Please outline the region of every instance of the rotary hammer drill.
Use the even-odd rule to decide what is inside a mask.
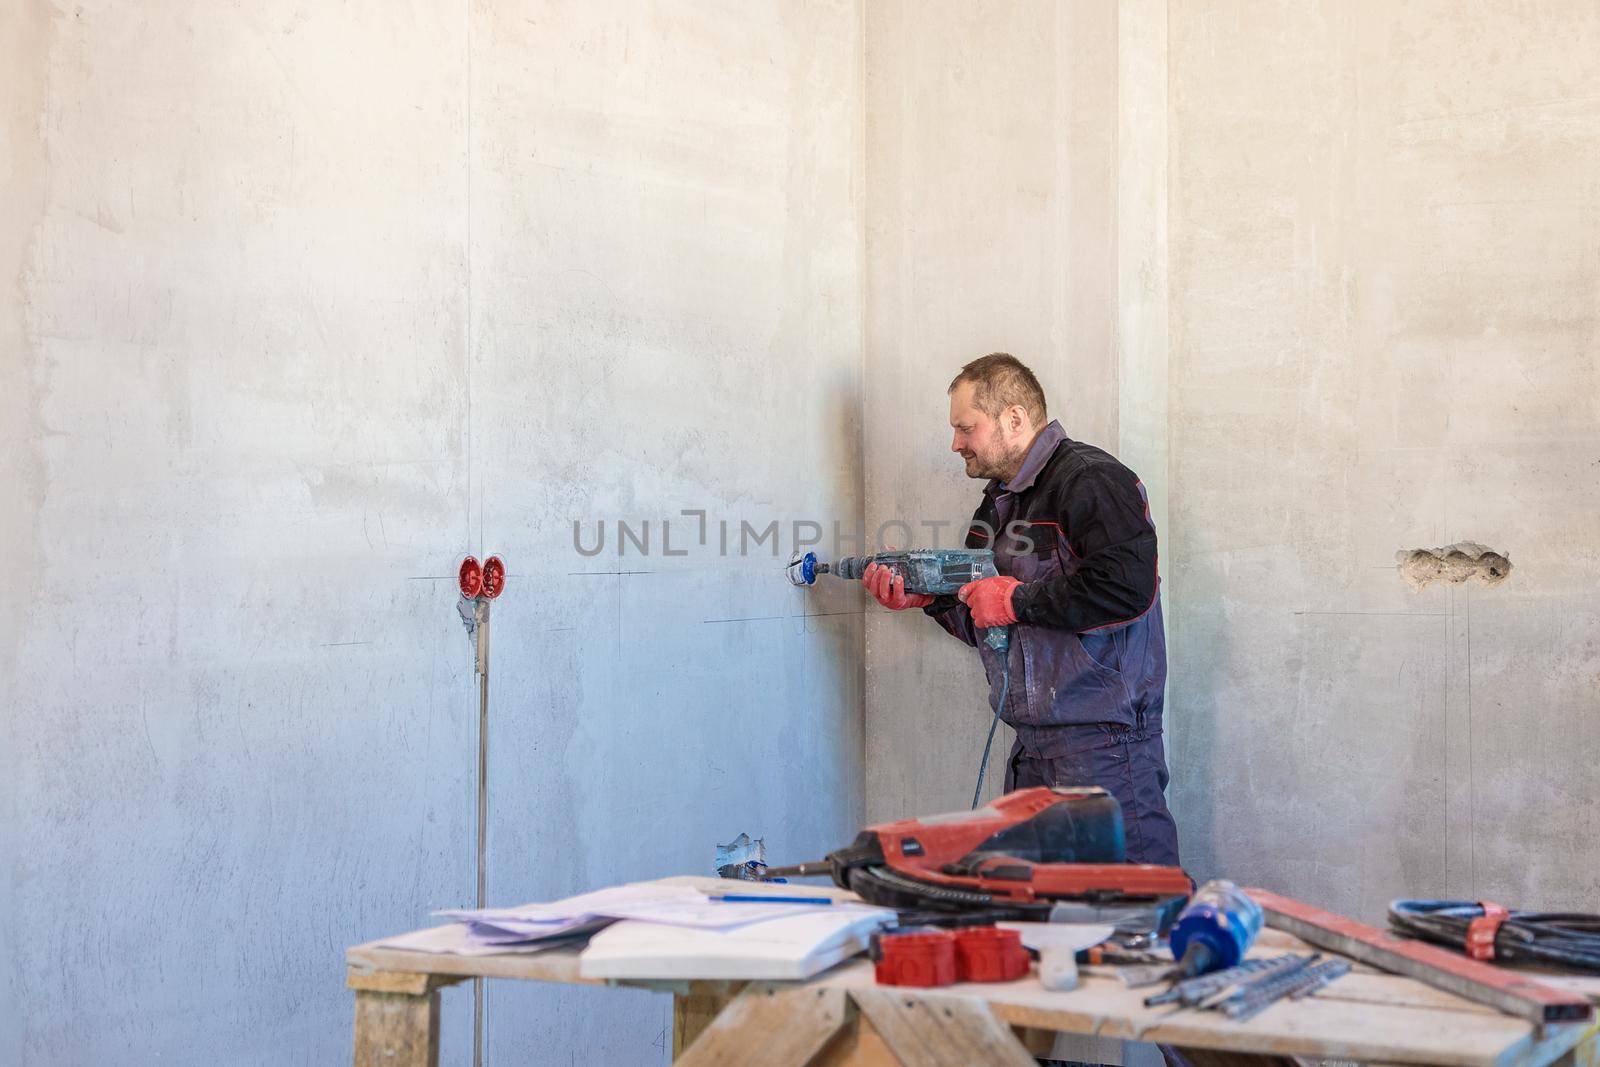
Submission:
[[[812,551],[796,556],[789,564],[787,572],[791,582],[798,586],[813,586],[817,575],[830,573],[840,578],[858,580],[862,578],[867,567],[874,563],[887,567],[904,581],[904,591],[912,594],[955,595],[961,587],[971,582],[997,575],[992,551],[988,549],[921,549],[906,551],[884,552],[869,556],[846,556],[833,563],[819,562]],[[984,641],[1004,662],[1010,641],[1010,627],[992,627],[985,630]]]
[[[903,578],[905,593],[951,596],[970,582],[997,575],[992,549],[922,549],[845,557],[831,564],[818,561],[814,553],[796,554],[787,567],[788,579],[796,586],[812,586],[817,575],[830,573],[844,579],[861,579],[868,565],[878,563]],[[1009,650],[1012,627],[987,627],[982,642],[994,651],[1002,676],[1000,695],[985,745],[972,807],[977,807],[996,728],[1009,691]]]

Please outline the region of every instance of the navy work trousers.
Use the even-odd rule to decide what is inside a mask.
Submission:
[[[1169,779],[1160,730],[1132,729],[1114,723],[1060,727],[1077,735],[1067,754],[1048,758],[1030,755],[1014,745],[1005,776],[1005,792],[1036,786],[1069,787],[1094,785],[1105,789],[1119,801],[1123,812],[1128,862],[1179,866],[1179,856],[1176,826],[1163,794]]]

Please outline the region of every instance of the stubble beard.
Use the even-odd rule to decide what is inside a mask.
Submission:
[[[988,458],[975,454],[972,460],[967,462],[967,473],[969,478],[980,480],[1006,480],[1020,464],[1024,452],[1020,449],[1004,453],[998,457]]]

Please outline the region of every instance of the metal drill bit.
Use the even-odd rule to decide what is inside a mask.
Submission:
[[[1200,996],[1220,988],[1247,974],[1258,972],[1273,965],[1275,958],[1258,958],[1244,961],[1233,967],[1199,976],[1174,981],[1165,991],[1147,996],[1143,1002],[1146,1007],[1182,1001],[1188,1003],[1192,997]]]
[[[1303,956],[1295,955],[1283,966],[1264,973],[1251,976],[1200,1001],[1198,1007],[1204,1010],[1224,1010],[1227,1004],[1240,1001],[1270,988],[1276,988],[1290,983],[1293,977],[1321,958],[1320,952]]]
[[[1313,984],[1290,993],[1291,999],[1297,1000],[1314,995],[1319,989],[1352,970],[1352,962],[1341,958],[1328,960],[1313,969],[1319,972],[1317,981]]]
[[[1167,979],[1180,977],[1182,970],[1182,963],[1173,961],[1162,961],[1157,963],[1118,967],[1116,973],[1127,988],[1134,988],[1152,985]]]
[[[1146,1007],[1181,1001],[1186,1004],[1191,1004],[1250,975],[1285,967],[1289,962],[1300,958],[1292,954],[1275,957],[1262,957],[1246,960],[1231,968],[1179,981],[1161,993],[1154,994],[1144,1000]]]
[[[1308,995],[1349,970],[1350,962],[1342,959],[1331,959],[1284,976],[1278,981],[1250,991],[1236,1001],[1227,1004],[1222,1009],[1231,1020],[1244,1021],[1254,1017],[1272,1004],[1284,998]]]

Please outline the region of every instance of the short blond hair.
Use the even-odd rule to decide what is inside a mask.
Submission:
[[[1046,424],[1048,416],[1045,394],[1036,376],[1026,365],[1009,353],[995,352],[981,357],[966,364],[951,382],[947,391],[952,393],[963,381],[974,384],[974,405],[990,417],[996,420],[1007,407],[1021,405],[1035,426],[1040,428]]]

